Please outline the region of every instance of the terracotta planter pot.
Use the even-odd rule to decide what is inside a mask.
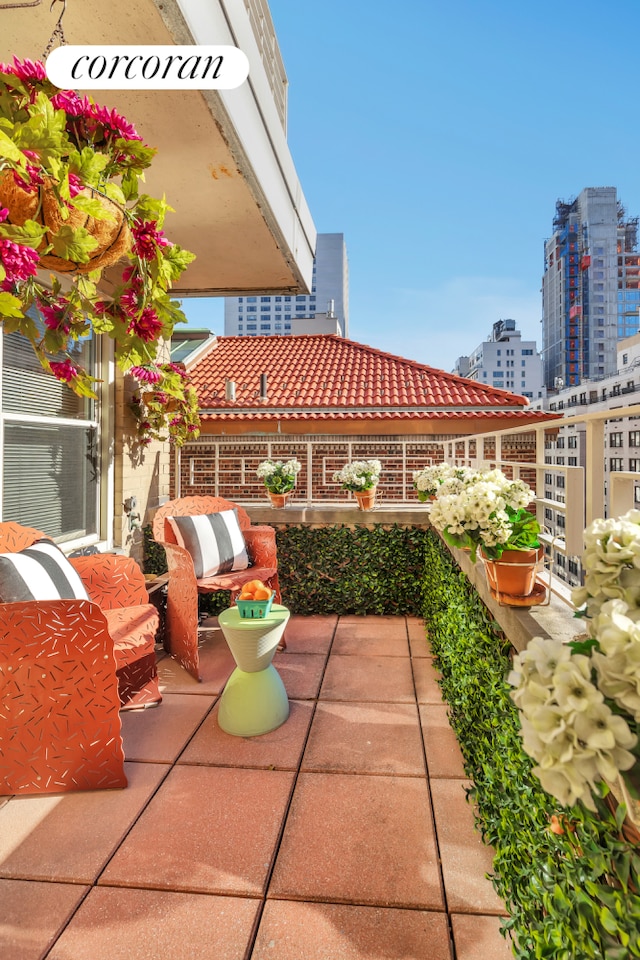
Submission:
[[[51,242],[51,235],[56,233],[63,224],[73,228],[84,227],[99,244],[91,254],[89,262],[80,264],[49,254],[41,257],[41,267],[63,273],[78,273],[83,274],[110,266],[127,254],[131,246],[131,236],[122,209],[115,203],[92,188],[87,186],[79,195],[99,200],[109,219],[98,220],[72,207],[66,220],[62,218],[59,203],[50,185],[46,180],[39,189],[32,192],[23,190],[15,181],[12,171],[5,171],[0,177],[0,204],[9,210],[8,222],[21,227],[29,218],[49,228],[42,246]]]
[[[354,495],[358,503],[358,508],[363,511],[372,510],[375,504],[376,490],[376,486],[368,489],[360,491],[354,491]]]
[[[487,580],[493,591],[500,596],[509,597],[527,597],[532,593],[535,585],[537,569],[542,558],[542,548],[525,551],[511,550],[505,550],[499,560],[495,561],[483,557],[487,574]]]
[[[271,491],[267,491],[272,507],[281,509],[285,507],[290,496],[291,496],[291,491],[283,494],[272,493]]]

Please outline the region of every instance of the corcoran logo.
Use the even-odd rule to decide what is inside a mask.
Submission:
[[[186,46],[156,45],[134,46],[88,46],[71,45],[55,48],[46,60],[46,73],[50,81],[62,89],[202,89],[233,89],[238,87],[248,78],[249,62],[243,51],[230,45],[198,45]]]

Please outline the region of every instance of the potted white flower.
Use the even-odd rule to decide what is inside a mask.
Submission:
[[[333,473],[333,481],[341,484],[342,489],[353,492],[358,502],[359,510],[372,510],[375,504],[376,489],[380,477],[382,466],[378,459],[353,461],[347,464],[340,470]]]
[[[534,638],[525,651],[517,656],[508,682],[515,688],[511,695],[520,710],[524,748],[537,763],[534,770],[544,789],[566,807],[579,803],[594,811],[601,800],[614,807],[608,785],[617,785],[616,793],[624,800],[628,812],[623,832],[636,843],[640,841],[640,770],[638,766],[638,724],[640,720],[640,511],[633,510],[619,518],[594,521],[585,532],[586,549],[583,558],[585,585],[573,591],[572,599],[580,615],[586,616],[588,639],[565,644],[551,639]]]
[[[413,472],[413,485],[420,502],[427,502],[435,499],[440,486],[444,481],[453,475],[454,468],[447,463],[440,463],[428,466]]]
[[[301,463],[296,459],[291,459],[285,462],[266,459],[259,464],[256,473],[258,478],[262,479],[273,507],[285,507],[290,494],[295,487],[297,476],[301,469]]]
[[[534,592],[536,585],[536,574],[541,558],[541,549],[539,539],[540,527],[536,518],[526,508],[533,498],[533,491],[521,480],[511,481],[499,470],[473,476],[457,492],[440,494],[431,507],[431,521],[450,545],[469,550],[472,562],[476,561],[479,548],[485,562],[489,584],[495,596],[503,602],[519,605],[529,596],[539,603],[545,596],[544,588]]]

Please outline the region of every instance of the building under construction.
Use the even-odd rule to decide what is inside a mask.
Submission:
[[[557,200],[552,236],[545,244],[542,333],[545,382],[547,388],[557,389],[615,374],[617,361],[616,342],[639,332],[640,284],[640,259],[637,248],[638,218],[628,218],[614,187],[585,188],[575,200],[567,201]]]

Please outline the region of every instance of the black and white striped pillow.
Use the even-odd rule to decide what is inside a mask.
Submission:
[[[20,552],[0,554],[0,602],[13,602],[35,600],[79,599],[88,600],[90,599],[79,575],[60,549],[50,540],[40,540]]]
[[[188,551],[194,562],[195,574],[198,579],[246,569],[249,565],[245,541],[238,522],[237,510],[233,509],[207,515],[180,516],[167,518],[176,537],[177,543]]]

